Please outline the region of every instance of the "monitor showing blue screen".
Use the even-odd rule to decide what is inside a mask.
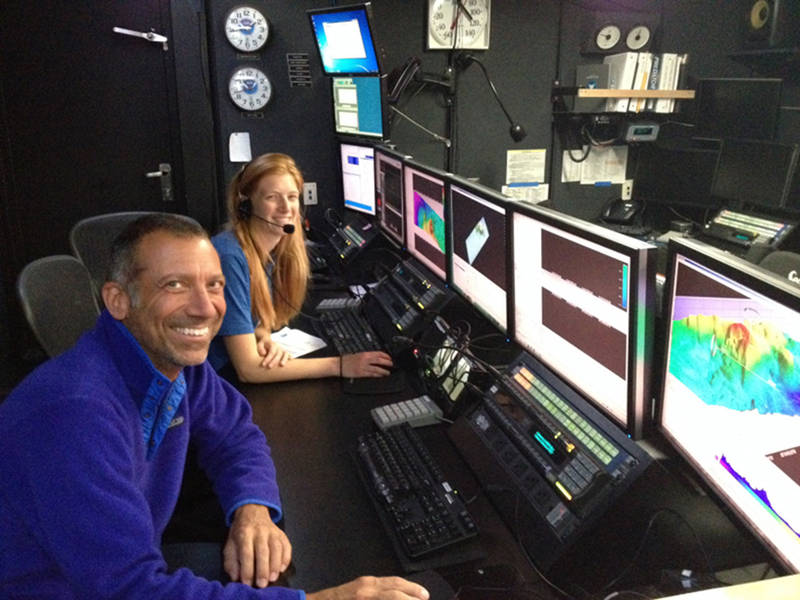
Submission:
[[[376,215],[375,204],[375,179],[374,150],[372,146],[352,143],[340,143],[341,168],[344,203],[345,208],[372,215]]]
[[[376,75],[380,73],[380,66],[369,23],[370,3],[363,4],[310,10],[307,11],[325,75]]]
[[[335,130],[339,134],[377,138],[383,138],[384,130],[384,116],[381,89],[381,82],[379,77],[333,77],[332,82],[332,92]]]
[[[662,432],[711,487],[788,569],[800,572],[800,370],[800,287],[740,259],[694,240],[672,240],[669,249],[669,273],[664,290],[665,318],[664,357],[659,422]]]

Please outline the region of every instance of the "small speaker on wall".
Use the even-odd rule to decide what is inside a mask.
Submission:
[[[800,2],[796,0],[743,0],[743,46],[748,49],[767,48],[780,48],[793,47],[800,43]]]

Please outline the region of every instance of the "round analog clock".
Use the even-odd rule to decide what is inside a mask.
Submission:
[[[428,13],[428,49],[489,49],[491,0],[429,0]]]
[[[272,86],[265,73],[258,68],[248,66],[239,68],[231,75],[228,85],[228,91],[231,99],[240,109],[248,111],[256,111],[264,108],[271,98],[272,94]]]
[[[225,31],[226,37],[233,47],[242,52],[255,52],[264,46],[268,40],[270,28],[268,20],[259,10],[250,6],[240,6],[230,10],[225,19]]]
[[[637,51],[643,49],[650,42],[651,34],[650,28],[645,25],[637,25],[630,29],[626,37],[626,45],[629,50]]]
[[[619,27],[612,24],[607,24],[597,31],[594,42],[596,46],[599,50],[606,51],[613,49],[619,42],[621,38],[621,32]]]

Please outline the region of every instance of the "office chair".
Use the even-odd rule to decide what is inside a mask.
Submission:
[[[775,273],[787,279],[794,284],[800,286],[800,254],[794,252],[778,250],[768,254],[758,263],[760,267]]]
[[[88,270],[77,258],[69,255],[54,255],[35,260],[26,265],[18,276],[16,290],[26,318],[35,336],[49,357],[56,356],[72,346],[83,333],[93,327],[100,312]]]
[[[100,299],[100,291],[105,280],[110,262],[110,251],[111,245],[116,236],[131,222],[140,217],[152,213],[145,211],[132,211],[103,214],[86,218],[79,221],[70,229],[69,240],[73,254],[86,266],[90,274],[96,298]]]

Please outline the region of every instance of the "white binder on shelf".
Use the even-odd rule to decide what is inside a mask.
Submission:
[[[658,89],[663,91],[668,90],[674,90],[677,82],[676,78],[678,55],[675,53],[662,53],[661,58],[659,84]],[[655,103],[655,112],[660,113],[667,113],[671,112],[674,106],[674,101],[668,98],[658,98]]]
[[[642,91],[647,90],[651,71],[653,54],[649,52],[638,52],[637,69],[632,89]],[[646,98],[631,98],[629,105],[629,111],[638,113],[645,110],[646,102]]]
[[[609,89],[629,90],[633,88],[634,80],[636,73],[638,61],[638,52],[624,52],[605,56],[603,62],[609,65]],[[606,112],[627,112],[631,98],[608,98],[606,106]]]

